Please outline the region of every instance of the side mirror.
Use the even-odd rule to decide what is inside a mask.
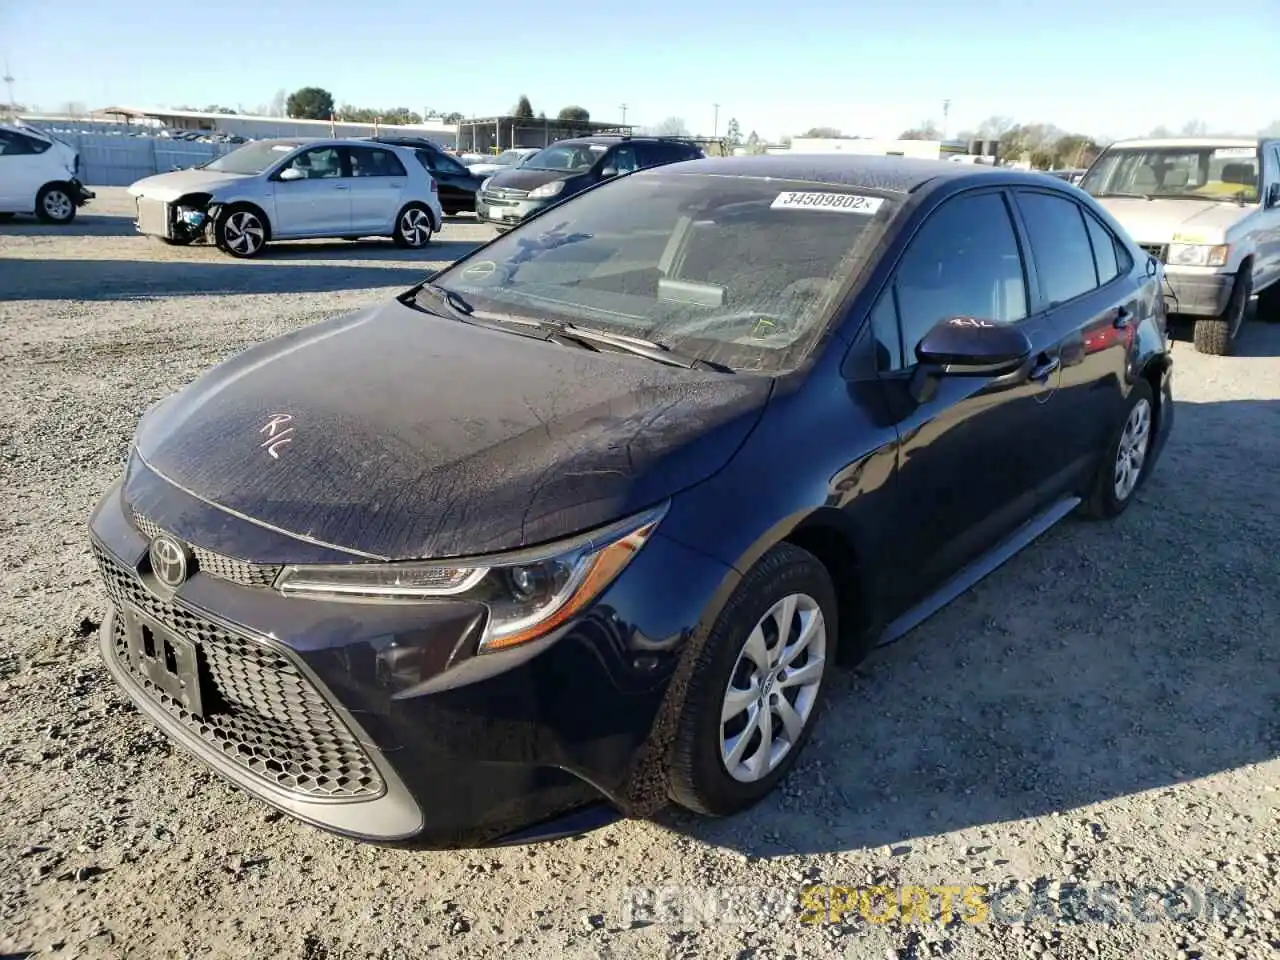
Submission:
[[[1034,348],[1022,329],[987,319],[957,316],[944,319],[928,331],[916,347],[918,365],[910,387],[917,402],[923,402],[931,397],[939,378],[950,376],[977,376],[996,377],[1016,372],[1030,360]]]
[[[279,177],[280,181],[294,181],[304,179],[304,174],[295,167],[288,167],[280,172]]]
[[[608,166],[603,168],[600,175],[603,180],[617,176],[619,171],[616,167]]]
[[[1265,203],[1265,208],[1272,208],[1280,205],[1280,183],[1273,183],[1268,186],[1266,194]]]

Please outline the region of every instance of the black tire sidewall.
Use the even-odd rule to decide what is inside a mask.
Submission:
[[[1156,404],[1152,388],[1146,380],[1138,380],[1133,384],[1122,414],[1110,440],[1098,469],[1088,511],[1093,516],[1104,519],[1114,518],[1125,511],[1146,482],[1151,462],[1151,455],[1159,428],[1159,419],[1162,415]],[[1140,475],[1134,487],[1123,501],[1116,497],[1114,486],[1115,466],[1121,440],[1130,415],[1140,399],[1146,399],[1151,409],[1152,420],[1149,432],[1147,449]]]
[[[412,202],[404,206],[397,214],[393,234],[393,241],[399,246],[406,249],[423,249],[430,245],[431,240],[438,231],[440,227],[436,224],[434,215],[427,205],[417,202]],[[416,247],[410,244],[402,233],[401,225],[404,217],[409,211],[416,209],[426,213],[432,232],[425,243]]]
[[[69,224],[75,220],[76,214],[76,206],[74,198],[68,188],[56,184],[52,184],[41,188],[36,199],[36,216],[42,221],[49,224],[64,225]],[[63,194],[69,201],[69,214],[64,218],[56,218],[49,215],[45,209],[44,205],[46,197],[51,193],[56,191]]]
[[[835,664],[838,629],[836,593],[825,567],[813,555],[790,544],[780,544],[767,553],[745,576],[713,626],[691,675],[668,770],[673,800],[685,807],[708,815],[728,815],[750,807],[770,793],[792,768],[818,721]],[[817,602],[827,625],[826,670],[804,732],[777,769],[754,783],[742,783],[732,778],[725,769],[720,756],[721,713],[724,693],[750,631],[778,600],[795,593],[805,593]]]

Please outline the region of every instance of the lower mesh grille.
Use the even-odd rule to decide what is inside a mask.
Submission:
[[[250,587],[271,587],[282,568],[278,565],[257,564],[219,554],[201,547],[188,544],[196,563],[196,568],[203,573]],[[166,531],[149,519],[134,512],[132,516],[135,527],[150,540]]]
[[[373,800],[385,792],[385,783],[368,755],[316,689],[286,658],[265,646],[152,595],[133,574],[94,543],[93,552],[109,594],[118,611],[125,603],[133,606],[196,645],[204,675],[205,715],[197,718],[134,668],[127,648],[123,616],[116,615],[112,649],[116,661],[145,692],[175,720],[251,774],[276,787],[309,799]]]

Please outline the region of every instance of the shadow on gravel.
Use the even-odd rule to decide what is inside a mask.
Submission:
[[[81,210],[71,224],[62,226],[43,223],[33,216],[18,216],[8,222],[0,224],[0,236],[40,236],[55,239],[62,237],[107,236],[137,236],[133,220],[127,217],[87,213]]]
[[[423,279],[443,261],[455,259],[476,245],[460,243],[433,245],[430,261],[419,252],[415,258],[395,259],[399,266],[373,266],[357,263],[348,264],[328,252],[316,253],[314,246],[307,251],[307,263],[291,263],[287,244],[282,257],[240,262],[227,257],[215,261],[55,260],[0,260],[0,300],[111,300],[131,298],[272,293],[311,293],[382,287],[407,287]],[[366,249],[350,260],[373,260]],[[328,262],[313,262],[320,255]]]
[[[1211,403],[1178,403],[1174,436],[1138,499],[1116,522],[1099,523],[1070,518],[902,640],[876,652],[856,671],[838,671],[814,739],[788,780],[758,806],[736,817],[713,821],[667,811],[657,821],[668,829],[758,858],[890,846],[901,855],[918,839],[971,828],[967,841],[980,847],[982,827],[1127,798],[1280,757],[1280,599],[1276,597],[1274,545],[1280,537],[1274,478],[1280,475],[1280,400]],[[1096,835],[1105,835],[1105,817],[1092,826]]]

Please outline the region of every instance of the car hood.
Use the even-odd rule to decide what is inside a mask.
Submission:
[[[212,193],[223,187],[243,183],[250,178],[240,175],[222,173],[200,169],[189,169],[158,174],[138,180],[128,188],[131,195],[169,202],[173,202],[185,195],[195,192]]]
[[[1194,243],[1218,243],[1224,240],[1227,229],[1250,212],[1251,207],[1242,207],[1234,202],[1215,202],[1200,200],[1157,199],[1102,197],[1097,200],[1129,233],[1138,243],[1169,243],[1175,240]]]
[[[524,190],[531,190],[539,186],[559,180],[567,180],[582,175],[582,172],[573,172],[558,170],[543,170],[519,168],[504,170],[494,175],[490,188],[502,188]]]
[[[485,177],[500,172],[506,171],[510,169],[509,165],[489,163],[478,163],[467,167],[470,172],[479,177]]]
[[[686,370],[638,358],[576,349],[435,317],[393,301],[371,310],[322,322],[252,348],[210,371],[144,415],[135,440],[136,456],[169,482],[208,502],[312,541],[384,559],[442,558],[529,546],[586,530],[652,505],[711,476],[725,465],[755,426],[772,387],[769,378]]]

